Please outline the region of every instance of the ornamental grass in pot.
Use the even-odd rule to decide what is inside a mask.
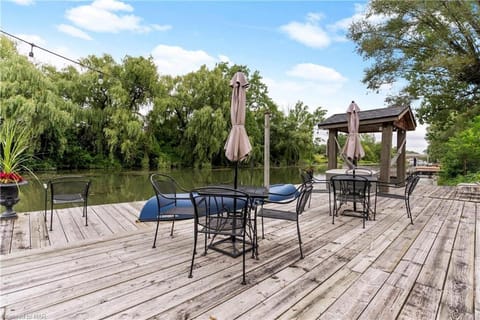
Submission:
[[[9,218],[16,218],[17,214],[12,208],[19,200],[19,187],[28,183],[21,174],[23,172],[33,172],[26,166],[30,157],[29,151],[30,137],[30,133],[27,128],[10,119],[9,119],[0,124],[0,205],[6,206],[6,211],[1,214],[0,218],[4,219]]]

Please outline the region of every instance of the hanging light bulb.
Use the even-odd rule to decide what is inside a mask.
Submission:
[[[98,77],[98,84],[102,85],[104,81],[103,77],[103,73],[99,72]]]
[[[32,58],[34,57],[33,49],[34,45],[35,44],[31,43],[31,51],[29,53],[29,57]]]

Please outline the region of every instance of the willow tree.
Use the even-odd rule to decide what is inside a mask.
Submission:
[[[44,159],[46,155],[51,153],[60,154],[65,150],[68,142],[65,138],[65,132],[73,122],[72,112],[73,106],[69,100],[65,100],[59,93],[56,84],[49,79],[41,70],[41,66],[37,67],[24,56],[18,54],[15,44],[3,35],[0,39],[0,87],[1,99],[0,118],[5,119],[13,119],[25,126],[32,129],[32,146],[37,158]]]
[[[209,106],[206,106],[194,112],[188,124],[185,134],[185,142],[190,145],[192,151],[188,158],[194,167],[211,167],[214,156],[223,150],[228,133],[227,128],[227,124],[220,108],[215,110]]]
[[[421,104],[417,114],[420,122],[430,124],[428,139],[439,155],[447,152],[444,141],[455,132],[464,129],[463,125],[469,122],[464,120],[480,113],[480,37],[480,3],[476,1],[432,1],[372,0],[364,17],[351,25],[349,37],[356,42],[358,51],[364,58],[374,60],[367,69],[363,80],[369,88],[374,90],[397,81],[405,84],[403,90],[389,100],[393,103],[421,99]]]

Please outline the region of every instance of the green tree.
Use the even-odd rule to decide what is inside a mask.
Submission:
[[[228,134],[226,122],[222,113],[222,110],[218,109],[215,112],[212,107],[207,106],[194,112],[186,130],[186,141],[192,148],[192,153],[189,158],[193,161],[193,167],[211,167],[214,155],[222,151]]]
[[[373,0],[365,18],[352,24],[349,35],[357,44],[358,52],[366,58],[375,60],[371,67],[367,68],[364,80],[368,87],[375,90],[401,79],[408,81],[400,96],[414,98],[423,97],[422,107],[419,113],[420,120],[427,122],[444,121],[449,119],[451,112],[456,113],[466,111],[472,103],[465,105],[465,101],[478,100],[480,81],[480,53],[478,39],[480,35],[480,3],[472,1],[409,1]]]
[[[442,169],[444,177],[449,178],[454,178],[459,175],[465,175],[477,172],[480,172],[480,116],[476,116],[471,122],[471,126],[464,130],[456,133],[450,138],[446,144],[448,149],[452,152],[445,153],[442,159]]]
[[[469,120],[480,113],[480,28],[480,3],[476,1],[430,1],[374,0],[369,3],[369,8],[365,17],[352,24],[350,28],[349,37],[356,42],[358,51],[364,58],[373,60],[372,65],[366,69],[364,81],[370,89],[377,90],[383,85],[398,81],[406,85],[396,97],[390,97],[389,102],[405,104],[415,99],[421,99],[421,104],[417,112],[420,122],[430,124],[427,137],[430,143],[433,159],[449,151],[443,142],[456,132],[465,130],[470,124]]]
[[[19,55],[13,42],[3,36],[0,39],[0,90],[1,98],[0,119],[13,119],[22,125],[31,129],[32,134],[31,141],[32,152],[40,159],[44,159],[51,154],[62,154],[67,147],[68,142],[65,138],[67,128],[73,124],[72,111],[74,107],[72,103],[61,96],[55,83],[49,79],[41,69],[36,67],[24,56]]]

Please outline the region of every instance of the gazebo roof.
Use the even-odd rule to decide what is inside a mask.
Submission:
[[[394,106],[396,107],[391,107],[361,111],[358,113],[360,122],[359,131],[361,133],[374,132],[378,132],[382,131],[382,125],[389,123],[393,124],[394,129],[399,128],[408,131],[413,131],[416,127],[416,122],[412,111],[409,106]],[[332,129],[347,133],[348,133],[347,122],[347,114],[346,113],[335,114],[326,119],[324,122],[318,124],[318,128],[328,130]]]

